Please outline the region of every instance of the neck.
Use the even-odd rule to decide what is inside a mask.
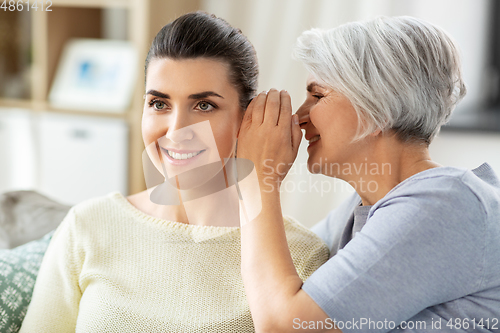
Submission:
[[[356,192],[360,195],[363,205],[372,205],[382,198],[392,189],[397,185],[406,179],[422,171],[441,166],[431,160],[427,145],[416,143],[405,143],[400,141],[395,135],[383,134],[381,133],[372,139],[365,149],[362,150],[364,154],[357,154],[358,160],[351,164],[352,170],[346,175],[339,175],[338,177],[345,180],[355,188]]]
[[[176,185],[172,184],[164,184],[168,187],[163,193],[159,192],[157,195],[165,197],[169,197],[175,196],[175,200],[179,200],[178,204],[167,204],[163,205],[155,203],[151,200],[147,191],[142,192],[142,198],[135,200],[133,195],[128,200],[141,210],[152,216],[167,220],[171,220],[188,224],[212,226],[239,226],[238,196],[235,186],[228,186],[228,178],[233,177],[230,173],[231,168],[223,167],[215,176],[202,185],[189,189],[179,190],[179,179],[176,179]]]

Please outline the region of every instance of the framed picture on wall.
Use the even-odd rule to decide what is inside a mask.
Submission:
[[[118,40],[92,39],[73,39],[68,42],[63,51],[49,97],[50,104],[57,108],[77,110],[96,111],[116,113],[124,112],[129,107],[137,73],[137,52],[130,42]]]

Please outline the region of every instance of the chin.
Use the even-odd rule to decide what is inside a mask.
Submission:
[[[310,173],[315,174],[322,174],[322,164],[317,162],[310,158],[309,158],[307,162],[307,168]]]
[[[169,177],[169,182],[180,190],[191,190],[204,187],[204,190],[210,192],[215,192],[220,190],[220,186],[221,184],[225,185],[224,173],[221,172],[223,167],[220,161],[217,162],[206,164],[183,172],[178,174],[174,177]]]

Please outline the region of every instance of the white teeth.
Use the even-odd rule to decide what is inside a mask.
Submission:
[[[178,160],[182,160],[191,158],[203,152],[203,150],[201,150],[197,152],[185,154],[182,154],[174,152],[167,150],[168,155],[174,159]]]
[[[319,135],[312,137],[309,141],[309,143],[312,143],[318,141],[320,139],[320,135]]]

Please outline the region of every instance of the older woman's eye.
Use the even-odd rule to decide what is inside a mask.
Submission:
[[[323,95],[319,94],[312,94],[314,95],[312,96],[318,100],[324,97]]]
[[[215,108],[215,106],[210,103],[209,103],[205,101],[202,101],[198,103],[197,107],[200,111],[205,112],[210,112],[214,110]]]

